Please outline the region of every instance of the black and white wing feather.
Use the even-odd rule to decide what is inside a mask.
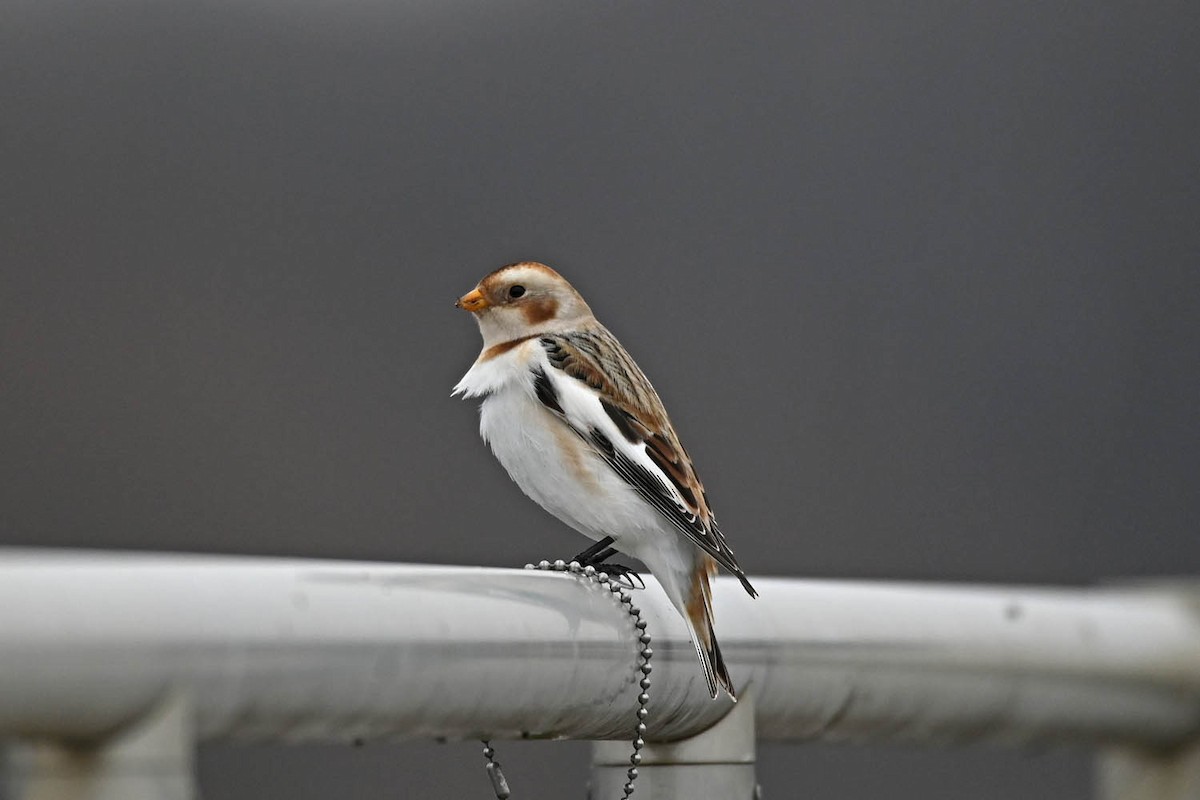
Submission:
[[[668,418],[661,401],[648,379],[612,334],[597,323],[584,331],[542,335],[539,341],[547,357],[534,370],[534,388],[539,401],[579,435],[632,488],[676,528],[739,580],[751,596],[757,596],[721,533],[697,475]]]

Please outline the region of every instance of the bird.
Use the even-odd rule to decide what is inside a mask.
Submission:
[[[736,702],[736,691],[715,636],[710,582],[720,565],[737,577],[751,597],[758,596],[720,531],[705,491],[654,387],[615,336],[597,320],[581,294],[556,271],[542,263],[523,260],[494,270],[454,304],[474,315],[483,339],[482,351],[451,394],[480,400],[480,435],[519,488],[547,512],[596,542],[574,558],[583,566],[600,565],[617,550],[644,563],[686,623],[713,700],[721,688]],[[633,572],[621,565],[611,565],[610,572]]]

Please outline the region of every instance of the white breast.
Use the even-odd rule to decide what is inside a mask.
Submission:
[[[534,390],[533,369],[551,370],[541,347],[532,342],[482,364],[476,363],[455,389],[469,396],[487,393],[481,406],[480,433],[502,465],[522,491],[555,517],[594,540],[612,535],[621,549],[636,554],[642,544],[662,536],[661,517],[570,428],[539,401]]]

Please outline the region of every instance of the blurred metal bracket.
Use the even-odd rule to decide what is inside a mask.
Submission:
[[[100,740],[71,742],[46,739],[8,746],[4,754],[4,791],[0,797],[27,800],[191,800],[198,796],[194,784],[194,742],[190,702],[185,696],[173,695],[167,697],[133,724]]]

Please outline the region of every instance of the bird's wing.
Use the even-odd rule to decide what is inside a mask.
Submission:
[[[539,340],[547,356],[543,366],[540,361],[534,373],[534,389],[539,400],[592,447],[612,469],[667,520],[736,577],[752,596],[757,596],[718,527],[702,485],[665,412],[661,400],[642,371],[610,332],[598,325],[586,331],[544,335]]]

